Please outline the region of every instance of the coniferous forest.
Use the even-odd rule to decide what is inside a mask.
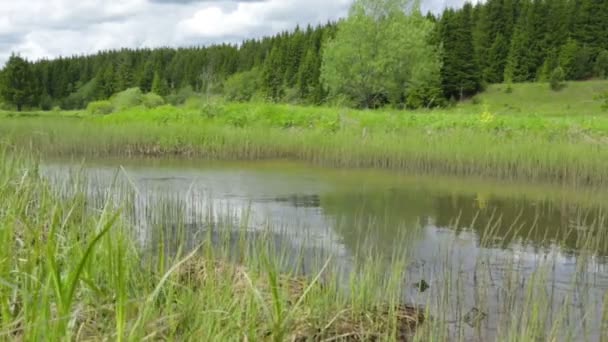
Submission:
[[[298,28],[269,37],[244,41],[238,45],[225,44],[205,47],[105,50],[94,55],[65,57],[28,62],[13,54],[3,71],[5,78],[0,92],[17,107],[77,109],[83,108],[91,101],[105,99],[116,93],[137,86],[144,92],[153,92],[176,104],[193,92],[224,95],[228,100],[241,101],[256,99],[278,102],[319,104],[336,99],[337,94],[329,91],[321,73],[323,57],[328,43],[335,38],[339,23],[329,23],[315,27]],[[554,72],[561,72],[566,80],[581,80],[608,77],[608,2],[601,0],[490,0],[474,5],[467,3],[461,8],[448,8],[438,15],[428,13],[424,19],[433,23],[432,32],[424,39],[437,48],[440,58],[440,76],[424,84],[423,94],[414,100],[388,94],[388,89],[373,90],[373,101],[368,98],[353,103],[357,106],[363,107],[387,105],[416,107],[441,105],[447,102],[467,98],[481,91],[488,83],[549,81]],[[408,32],[398,32],[394,40],[407,36]]]

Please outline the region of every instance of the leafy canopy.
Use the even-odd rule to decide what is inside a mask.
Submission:
[[[410,91],[425,88],[430,84],[439,85],[441,63],[438,48],[429,42],[435,25],[421,14],[416,3],[408,0],[356,0],[351,8],[348,18],[339,24],[336,37],[324,46],[321,74],[321,80],[332,96],[346,95],[358,106],[367,108],[380,106],[389,103],[396,105],[404,105]]]

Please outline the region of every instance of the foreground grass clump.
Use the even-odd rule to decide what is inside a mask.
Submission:
[[[332,276],[330,261],[320,261],[317,270],[309,277],[303,278],[289,272],[281,273],[286,261],[267,239],[245,240],[245,234],[238,235],[236,252],[230,242],[216,242],[211,233],[201,246],[188,254],[178,246],[174,253],[149,255],[136,241],[136,230],[121,210],[129,206],[128,202],[117,207],[108,203],[98,211],[90,207],[90,202],[75,182],[72,191],[58,196],[37,173],[36,163],[1,152],[0,183],[0,306],[0,335],[2,339],[39,340],[90,340],[95,339],[136,340],[296,340],[335,338],[404,340],[424,318],[422,311],[400,304],[398,299],[399,287],[380,278],[373,267],[362,269],[362,276],[353,284],[352,293],[365,293],[369,296],[346,296],[339,288],[338,276]],[[156,246],[146,246],[155,251],[167,250],[161,239]],[[395,280],[403,274],[396,269]]]

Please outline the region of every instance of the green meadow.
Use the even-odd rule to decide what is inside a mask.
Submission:
[[[6,112],[1,114],[0,134],[17,146],[28,146],[46,156],[96,157],[109,156],[177,156],[197,158],[240,160],[291,159],[332,167],[365,168],[387,168],[415,173],[486,177],[590,185],[604,184],[608,179],[608,152],[605,148],[608,135],[608,117],[596,95],[608,88],[608,82],[571,82],[560,92],[551,91],[546,84],[495,85],[473,99],[450,108],[424,111],[382,110],[356,110],[339,107],[313,107],[259,103],[227,103],[216,98],[191,97],[183,106],[137,107],[121,107],[116,112],[105,115],[95,115],[85,111],[66,112],[62,111],[20,113]]]

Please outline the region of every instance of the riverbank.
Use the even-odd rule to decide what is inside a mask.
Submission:
[[[450,111],[419,113],[392,111],[358,111],[343,109],[304,107],[264,104],[229,104],[211,101],[188,107],[163,106],[155,109],[133,108],[105,116],[96,116],[75,112],[15,114],[7,112],[0,116],[0,135],[11,139],[17,147],[29,147],[45,156],[73,157],[146,156],[158,157],[169,156],[205,159],[235,160],[287,159],[307,162],[323,166],[354,168],[386,168],[414,173],[459,176],[477,176],[502,179],[602,186],[608,182],[608,116],[596,115],[566,116],[502,115],[485,106],[471,106]]]

